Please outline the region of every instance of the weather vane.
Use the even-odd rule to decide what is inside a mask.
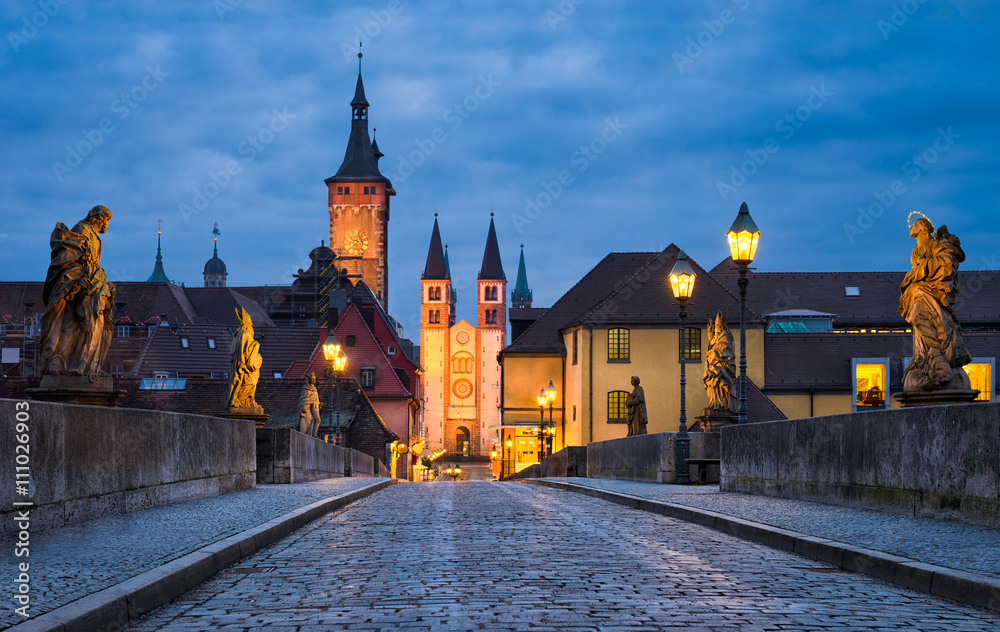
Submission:
[[[158,224],[158,228],[157,232],[158,236],[161,235],[161,229],[162,219],[159,219],[157,220]]]
[[[214,241],[216,241],[217,243],[218,237],[221,233],[218,227],[218,222],[215,222],[214,225],[213,231],[212,231],[214,236],[215,234]]]

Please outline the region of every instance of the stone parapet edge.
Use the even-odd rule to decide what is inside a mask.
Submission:
[[[9,628],[8,632],[92,632],[116,630],[180,596],[230,566],[286,536],[317,518],[397,482],[391,479],[311,503],[227,538],[220,540],[105,589],[98,591]]]
[[[628,507],[698,524],[741,538],[833,565],[845,571],[861,573],[906,588],[995,612],[1000,612],[1000,579],[931,564],[879,551],[857,547],[837,541],[805,534],[706,510],[566,482],[537,480],[517,481],[574,492],[612,502]]]

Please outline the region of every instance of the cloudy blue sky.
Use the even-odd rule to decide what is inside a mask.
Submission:
[[[343,161],[357,67],[356,42],[363,33],[365,84],[386,173],[395,185],[390,232],[390,309],[415,337],[420,277],[435,208],[450,252],[462,317],[474,318],[473,288],[493,207],[508,277],[513,285],[519,244],[524,244],[536,306],[550,305],[609,251],[658,250],[675,241],[706,268],[727,256],[724,234],[745,199],[763,234],[757,260],[760,270],[886,270],[906,268],[911,245],[905,217],[916,208],[961,236],[970,267],[1000,267],[997,222],[1000,178],[997,35],[1000,9],[984,1],[881,1],[794,3],[753,0],[720,0],[682,3],[585,0],[342,3],[245,0],[99,3],[77,0],[3,2],[0,104],[0,280],[42,280],[48,261],[47,238],[55,222],[75,223],[93,204],[104,203],[116,214],[105,240],[104,264],[113,280],[143,280],[152,272],[157,218],[162,218],[166,272],[179,282],[200,286],[203,262],[211,255],[213,222],[219,222],[230,285],[289,283],[310,249],[326,236],[326,179]],[[182,212],[231,161],[240,171],[196,214]]]

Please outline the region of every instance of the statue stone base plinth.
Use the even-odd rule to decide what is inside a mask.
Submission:
[[[93,380],[87,376],[47,374],[41,378],[38,388],[26,389],[26,394],[32,399],[39,401],[110,407],[116,407],[128,391],[113,388],[113,379],[109,376],[100,377]]]
[[[738,415],[727,411],[712,409],[703,409],[702,414],[696,417],[699,424],[699,430],[702,432],[719,432],[722,427],[738,424]]]
[[[262,428],[267,419],[269,419],[269,415],[265,414],[262,406],[257,405],[245,407],[233,407],[217,416],[227,418],[254,420],[256,428]]]
[[[903,408],[907,407],[970,403],[977,398],[981,391],[973,389],[942,389],[931,391],[903,391],[892,396]]]

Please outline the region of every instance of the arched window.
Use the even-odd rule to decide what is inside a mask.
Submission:
[[[440,310],[435,310],[434,314],[435,314],[434,318],[435,318],[434,322],[436,323],[440,323]]]
[[[497,310],[492,310],[492,322],[493,324],[497,324]]]
[[[441,301],[441,288],[439,287],[435,287],[434,290],[434,299],[439,301],[440,299]]]
[[[630,349],[629,330],[622,328],[616,328],[608,330],[608,361],[626,361],[630,359]]]
[[[472,355],[466,352],[461,352],[454,355],[452,359],[452,373],[459,374],[471,373],[473,370],[474,359]]]
[[[627,408],[625,403],[629,393],[626,391],[612,391],[608,393],[608,423],[621,423],[627,421]]]

